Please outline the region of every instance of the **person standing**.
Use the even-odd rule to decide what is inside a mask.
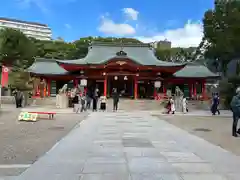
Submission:
[[[184,114],[188,112],[187,101],[186,97],[184,96],[182,100],[182,104],[183,112]]]
[[[112,95],[113,101],[113,111],[117,111],[118,110],[119,96],[119,95],[116,88],[114,88],[113,91]]]
[[[81,95],[81,112],[86,111],[86,105],[85,107],[86,103],[86,97],[84,91]]]
[[[219,98],[217,94],[214,94],[212,102],[212,106],[211,109],[212,115],[215,115],[217,111],[219,115],[220,113],[220,111],[218,109],[219,102]]]
[[[105,111],[106,109],[106,100],[107,100],[106,96],[102,95],[101,97],[100,95],[100,109],[101,111]]]
[[[173,98],[171,96],[170,100],[170,104],[171,106],[170,107],[172,114],[175,114],[176,109],[175,108],[175,103]]]
[[[236,90],[236,95],[234,96],[233,97],[230,104],[231,109],[233,113],[233,117],[232,132],[232,136],[237,137],[238,137],[237,133],[240,133],[240,129],[239,128],[237,132],[238,121],[240,117],[240,88],[239,86]]]
[[[99,93],[99,89],[97,87],[94,91],[93,96],[93,111],[97,111],[97,105]]]
[[[23,93],[17,89],[13,92],[15,98],[16,108],[18,108],[22,107]]]
[[[87,100],[86,104],[87,102],[86,107],[88,109],[90,109],[91,105],[92,97],[91,91],[89,90],[87,90],[86,97],[86,102]]]

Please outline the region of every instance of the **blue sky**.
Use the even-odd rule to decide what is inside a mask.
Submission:
[[[104,36],[135,37],[145,42],[167,39],[172,41],[174,46],[181,46],[185,47],[198,44],[202,36],[202,29],[201,22],[204,12],[213,6],[213,0],[190,0],[178,1],[169,0],[165,1],[157,0],[100,0],[6,0],[0,7],[0,16],[5,17],[15,18],[23,20],[35,21],[48,24],[52,28],[54,37],[62,37],[68,41],[72,41],[84,36]]]

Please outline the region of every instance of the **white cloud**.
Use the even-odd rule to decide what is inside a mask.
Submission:
[[[198,22],[193,23],[195,22],[188,21],[183,27],[175,29],[172,29],[166,30],[163,32],[156,33],[155,35],[150,37],[142,36],[134,37],[140,40],[147,43],[162,40],[166,40],[166,39],[172,42],[172,46],[175,47],[183,47],[198,46],[202,39],[203,35],[203,31],[202,24]]]
[[[65,28],[70,29],[73,27],[69,24],[64,24]]]
[[[140,13],[136,10],[132,8],[123,8],[122,10],[125,15],[130,19],[133,20],[137,20],[138,18],[138,14]]]
[[[124,23],[116,23],[112,20],[103,16],[102,19],[102,21],[98,29],[101,32],[108,35],[117,35],[117,36],[132,35],[136,33],[136,32],[135,28],[128,24]]]

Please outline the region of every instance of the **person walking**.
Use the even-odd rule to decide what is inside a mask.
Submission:
[[[233,117],[232,132],[232,136],[237,137],[238,137],[238,134],[240,134],[240,130],[239,128],[237,132],[238,122],[238,121],[240,117],[240,88],[239,86],[236,90],[236,95],[234,96],[233,97],[230,104],[231,109],[233,113]]]
[[[117,111],[118,110],[119,96],[119,95],[116,88],[114,88],[113,91],[112,95],[113,101],[113,111]]]
[[[97,87],[94,91],[93,98],[93,111],[97,111],[97,106],[99,93],[99,89]]]
[[[212,104],[211,109],[212,115],[215,115],[217,111],[220,115],[220,111],[218,109],[219,102],[219,98],[217,94],[214,94],[212,101]]]

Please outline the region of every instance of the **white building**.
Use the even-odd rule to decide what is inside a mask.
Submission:
[[[44,24],[42,24],[34,22],[30,22],[19,20],[7,18],[1,18],[0,16],[0,28],[11,28],[16,29],[21,31],[25,34],[30,37],[33,37],[40,40],[51,40],[52,38],[52,33],[51,28]]]

